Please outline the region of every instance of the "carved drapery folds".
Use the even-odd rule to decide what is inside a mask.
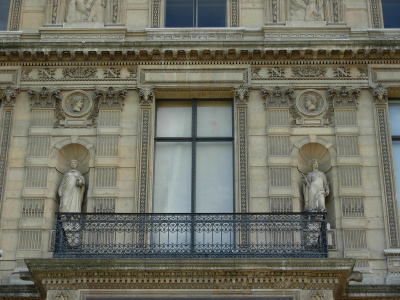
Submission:
[[[48,3],[48,23],[52,25],[63,25],[63,23],[91,23],[95,22],[99,23],[103,23],[107,25],[121,25],[125,22],[123,21],[125,6],[125,0],[96,0],[92,1],[84,0],[50,0]]]
[[[388,242],[390,248],[396,248],[400,246],[398,229],[399,221],[397,217],[398,208],[395,195],[396,195],[396,186],[394,182],[394,172],[393,168],[394,164],[392,155],[391,144],[391,138],[389,132],[389,121],[388,123],[389,116],[387,103],[388,101],[388,91],[382,84],[369,88],[376,106],[375,111],[377,134],[379,138],[380,152],[380,166],[383,171],[382,176],[382,193],[384,208],[386,211],[388,226],[387,230]]]
[[[335,23],[344,23],[345,5],[344,0],[265,0],[265,20],[266,24],[274,24],[279,23],[283,24],[287,21],[303,21],[307,22],[324,21],[328,24]]]
[[[39,109],[43,108],[54,109],[57,102],[60,98],[60,89],[50,90],[45,87],[43,87],[40,91],[30,90],[28,90],[28,94],[31,101],[31,108],[34,109]]]
[[[328,90],[328,97],[333,103],[333,107],[336,108],[343,107],[349,108],[347,107],[352,107],[356,108],[358,103],[357,102],[358,97],[360,96],[361,90],[357,88],[358,89],[350,89],[347,87],[335,88],[329,87]]]

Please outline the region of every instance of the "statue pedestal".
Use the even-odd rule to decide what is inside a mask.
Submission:
[[[294,27],[298,28],[303,27],[325,27],[326,25],[326,21],[286,21],[286,26],[289,27]]]
[[[104,26],[104,22],[66,22],[62,24],[64,28],[103,28]]]

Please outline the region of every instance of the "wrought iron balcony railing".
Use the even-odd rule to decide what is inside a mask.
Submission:
[[[301,213],[265,213],[231,214],[143,214],[90,213],[74,214],[57,213],[56,220],[54,242],[54,257],[59,258],[83,257],[100,258],[187,258],[210,257],[219,258],[226,257],[249,258],[289,258],[298,257],[321,258],[328,257],[326,222],[326,213],[308,212]]]

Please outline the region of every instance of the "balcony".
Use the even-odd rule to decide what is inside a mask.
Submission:
[[[326,212],[303,212],[301,213],[259,213],[237,214],[227,213],[213,214],[140,214],[94,213],[71,214],[67,213],[57,213],[56,218],[54,242],[54,258],[61,258],[221,258],[324,258],[328,257]]]

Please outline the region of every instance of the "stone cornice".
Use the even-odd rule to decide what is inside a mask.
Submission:
[[[154,288],[154,284],[160,289],[179,289],[183,288],[198,289],[297,289],[332,289],[336,295],[340,295],[347,284],[347,279],[351,272],[356,260],[350,259],[27,259],[26,262],[33,279],[43,293],[51,289],[110,289],[143,288]]]

